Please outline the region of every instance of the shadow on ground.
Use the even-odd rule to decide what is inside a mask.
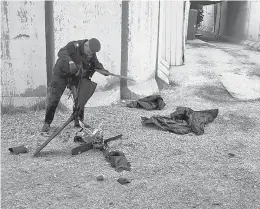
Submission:
[[[197,89],[195,93],[196,96],[206,99],[212,102],[225,102],[230,101],[234,102],[236,101],[225,88],[218,87],[209,85],[205,85],[207,86],[203,86]]]

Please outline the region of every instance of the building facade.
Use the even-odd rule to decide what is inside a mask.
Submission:
[[[260,1],[224,1],[223,2],[213,5],[204,6],[204,17],[201,28],[203,34],[203,31],[207,31],[213,33],[217,35],[235,38],[239,40],[248,40],[256,42],[260,42]]]
[[[148,92],[140,92],[144,95],[158,91],[158,80],[167,83],[170,67],[184,64],[185,34],[186,26],[187,2],[175,1],[114,1],[47,1],[1,1],[2,20],[1,54],[1,90],[2,102],[15,103],[15,105],[25,105],[32,102],[34,98],[46,96],[46,87],[59,49],[64,46],[70,41],[94,37],[100,40],[102,46],[101,51],[96,54],[105,68],[116,74],[123,74],[133,78],[135,82],[128,82],[126,87],[137,94],[143,83],[147,83]],[[110,76],[105,77],[96,73],[93,77],[94,81],[98,83],[98,90],[104,90],[108,84],[118,83],[120,81]]]

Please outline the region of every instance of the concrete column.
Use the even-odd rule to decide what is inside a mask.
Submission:
[[[121,72],[120,72],[122,76],[127,76],[128,66],[128,48],[129,30],[129,1],[122,1],[122,12],[121,31]],[[120,98],[123,99],[125,98],[125,93],[127,89],[127,80],[123,79],[121,79],[120,82]]]
[[[184,6],[185,11],[184,14],[185,12],[184,19],[185,17],[184,23],[185,21],[185,29],[184,27],[185,33],[185,41],[187,41],[188,31],[188,22],[189,16],[190,4],[190,0],[186,0],[185,3],[185,8]]]
[[[55,59],[54,33],[54,29],[53,10],[53,1],[45,1],[45,29],[46,47],[46,59],[47,77],[47,84],[49,84],[51,80],[52,74],[52,70],[54,65]]]

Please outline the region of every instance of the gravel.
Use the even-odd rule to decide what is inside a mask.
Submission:
[[[72,157],[69,151],[79,145],[72,141],[76,131],[72,123],[68,126],[41,151],[41,155],[35,158],[31,156],[36,148],[46,140],[47,136],[41,135],[39,131],[43,123],[44,111],[27,114],[3,115],[1,120],[2,182],[2,208],[61,208],[65,209],[80,208],[174,208],[178,209],[195,208],[260,208],[260,145],[259,141],[260,137],[259,129],[260,121],[259,101],[241,102],[232,98],[215,76],[208,76],[211,72],[209,68],[207,75],[198,70],[190,79],[196,80],[196,76],[203,75],[205,79],[200,82],[188,82],[183,85],[176,85],[160,93],[166,104],[165,109],[151,111],[127,108],[121,103],[115,104],[111,106],[86,108],[86,122],[95,128],[103,119],[104,137],[108,138],[123,133],[123,138],[110,143],[110,150],[118,150],[124,152],[132,167],[131,171],[116,172],[104,158],[101,152],[92,150]],[[178,106],[185,106],[197,110],[219,108],[219,114],[216,119],[205,127],[205,134],[200,136],[192,134],[178,135],[153,128],[143,127],[141,123],[141,116],[149,117],[153,115],[169,115]],[[57,112],[52,125],[52,131],[63,123],[70,116],[70,112],[65,113]],[[29,149],[29,153],[14,155],[10,154],[9,147],[24,145]],[[120,178],[126,178],[132,181],[128,184],[122,185],[116,181]],[[99,182],[96,178],[102,174],[105,180]]]

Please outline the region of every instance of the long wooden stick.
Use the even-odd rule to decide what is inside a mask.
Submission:
[[[53,132],[53,133],[42,145],[38,148],[37,149],[33,155],[33,156],[37,156],[40,151],[54,138],[67,126],[70,122],[74,120],[74,114],[72,114],[70,118],[57,130]]]
[[[102,74],[105,73],[112,76],[118,77],[123,79],[130,80],[134,81],[134,80],[128,77],[123,76],[119,75],[109,72],[105,71],[101,69],[96,69],[96,71]]]

